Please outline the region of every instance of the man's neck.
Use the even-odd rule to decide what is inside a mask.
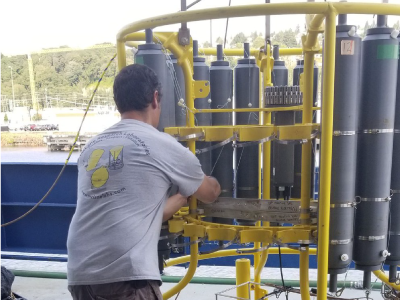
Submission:
[[[148,113],[144,112],[134,111],[129,111],[121,114],[121,119],[132,119],[140,121],[148,124],[154,126],[151,118]]]

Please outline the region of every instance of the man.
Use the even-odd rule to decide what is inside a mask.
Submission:
[[[142,65],[130,65],[119,72],[114,83],[114,99],[122,120],[88,142],[82,152],[78,161],[78,196],[76,212],[70,226],[68,238],[68,283],[73,299],[120,299],[162,299],[159,287],[160,279],[157,255],[157,245],[162,221],[168,219],[183,206],[187,203],[187,197],[193,195],[201,201],[207,203],[214,202],[220,193],[219,183],[213,178],[204,175],[198,160],[193,154],[168,135],[157,130],[161,109],[161,88],[156,75],[150,68]],[[179,193],[167,199],[171,186],[177,186]]]

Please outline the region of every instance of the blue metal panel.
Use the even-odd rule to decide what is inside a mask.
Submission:
[[[75,210],[76,202],[77,180],[77,168],[76,164],[70,163],[66,168],[58,183],[43,203],[32,213],[23,219],[13,224],[2,229],[2,250],[11,251],[50,253],[66,253],[66,244],[67,234],[70,222]],[[51,186],[62,168],[63,164],[23,163],[2,163],[1,173],[2,223],[8,222],[22,215],[41,199]]]

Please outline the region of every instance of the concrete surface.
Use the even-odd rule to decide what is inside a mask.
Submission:
[[[13,291],[30,300],[70,300],[72,299],[67,289],[67,280],[63,279],[48,279],[24,277],[16,277],[13,286]],[[170,299],[179,300],[184,300],[188,299],[193,300],[203,300],[214,299],[220,300],[233,299],[227,297],[219,296],[216,298],[215,293],[221,292],[234,286],[218,285],[190,284],[176,297],[176,296]],[[364,291],[350,290],[346,290],[341,297],[349,298],[351,299],[365,297]],[[161,288],[163,293],[175,285],[175,283],[164,283]],[[382,299],[380,293],[375,291],[370,296],[373,300]],[[289,294],[289,300],[302,300],[299,294]],[[223,295],[235,296],[235,290],[229,291]],[[269,299],[285,299],[285,295],[281,294],[279,298],[272,297]],[[311,300],[315,300],[315,297],[311,297]]]

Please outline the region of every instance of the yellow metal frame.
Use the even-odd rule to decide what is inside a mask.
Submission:
[[[321,128],[321,149],[319,218],[317,231],[318,239],[318,300],[327,300],[327,290],[330,206],[334,88],[336,21],[337,14],[367,14],[400,15],[400,5],[390,4],[350,3],[341,2],[339,3],[291,3],[248,5],[187,11],[155,17],[132,23],[124,27],[117,35],[118,69],[126,67],[126,57],[125,44],[136,45],[134,41],[144,40],[144,33],[139,31],[149,28],[186,22],[236,17],[293,14],[308,14],[308,34],[302,38],[302,49],[280,49],[280,55],[297,55],[304,54],[305,63],[302,84],[304,99],[303,106],[292,108],[303,111],[303,127],[308,129],[316,125],[312,124],[313,63],[315,53],[322,53],[316,41],[319,33],[325,32],[322,109]],[[302,151],[302,182],[301,191],[302,225],[285,230],[257,222],[257,227],[232,226],[203,222],[197,213],[197,201],[193,197],[189,204],[189,211],[180,213],[170,223],[175,230],[184,229],[186,236],[190,236],[191,240],[197,240],[198,236],[208,231],[214,238],[232,237],[232,230],[245,236],[253,236],[254,247],[255,251],[261,247],[261,241],[265,244],[271,242],[272,237],[290,241],[299,237],[314,237],[316,228],[309,225],[310,189],[311,171],[310,167],[311,155],[311,143],[304,143]],[[205,132],[205,136],[211,136],[217,140],[239,129],[227,128],[208,129],[204,127],[195,127],[194,118],[195,113],[215,112],[215,110],[196,111],[194,107],[194,100],[198,94],[197,88],[205,83],[196,83],[193,78],[192,42],[187,46],[178,45],[177,33],[154,33],[154,37],[161,41],[165,47],[175,55],[184,73],[186,94],[186,104],[190,110],[186,128],[170,128],[166,130],[178,134],[191,131]],[[188,272],[178,284],[163,295],[163,299],[169,299],[187,285],[193,277],[199,259],[237,255],[237,250],[225,250],[210,254],[198,255],[198,243],[190,245],[190,256],[182,257],[168,261],[166,266],[190,261]],[[316,250],[302,247],[300,252],[283,247],[282,254],[299,254],[300,262],[300,285],[302,299],[309,300],[308,270],[308,255],[315,254]],[[263,76],[261,89],[271,85],[271,73],[273,61],[269,44],[266,51],[251,49],[251,55],[255,56]],[[263,143],[263,198],[270,198],[270,150],[271,142]],[[237,110],[218,110],[218,112],[233,111],[255,111],[260,113],[260,126],[264,132],[276,130],[271,125],[271,112],[275,109],[264,109],[260,99],[260,108]],[[260,282],[260,272],[269,254],[276,254],[276,249],[272,249],[254,254],[256,270],[254,282]],[[258,126],[248,128],[241,127],[242,133],[246,132],[248,141],[261,135],[252,132],[259,131]],[[374,274],[381,280],[399,291],[400,285],[390,284],[384,272],[378,271]],[[225,55],[239,56],[243,55],[243,50],[224,49]],[[299,136],[295,132],[300,126],[288,126],[288,135]],[[215,49],[200,49],[200,53],[207,55],[215,55]],[[189,150],[195,152],[195,140],[188,140]],[[255,286],[255,296],[260,297],[266,292]],[[222,230],[213,230],[218,227]]]

